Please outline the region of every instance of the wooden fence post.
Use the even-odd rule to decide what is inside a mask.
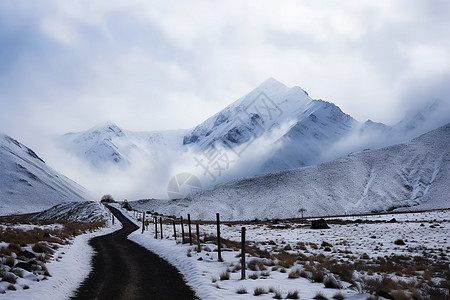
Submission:
[[[155,231],[155,239],[159,238],[158,237],[158,231],[157,224],[158,226],[157,221],[157,217],[154,217]]]
[[[184,229],[183,221],[183,217],[181,216],[180,216],[181,231],[182,237],[182,244],[186,243],[185,242]]]
[[[173,220],[173,232],[174,232],[173,236],[176,242],[177,237],[176,234],[176,227],[175,220]]]
[[[199,224],[197,222],[196,227],[196,233],[197,239],[198,251],[196,251],[200,253],[201,251],[200,236],[199,228]]]
[[[143,235],[145,228],[145,212],[143,212],[142,219],[142,232],[141,232]]]
[[[191,246],[192,244],[192,236],[191,227],[191,223],[190,214],[186,215],[188,216],[188,224],[189,238],[189,242]]]
[[[163,239],[163,228],[162,217],[160,217],[160,227],[161,239]]]
[[[218,259],[221,263],[223,261],[221,253],[221,247],[220,230],[220,217],[219,213],[216,213],[217,232],[217,237],[218,255]]]
[[[242,227],[241,236],[241,280],[242,280],[246,279],[246,273],[245,254],[246,250],[245,247],[245,236],[246,228],[244,227]]]

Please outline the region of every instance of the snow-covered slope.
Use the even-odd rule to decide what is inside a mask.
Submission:
[[[418,137],[409,142],[376,150],[369,150],[351,154],[346,157],[318,165],[278,172],[252,178],[232,181],[201,193],[190,199],[166,201],[162,200],[149,200],[131,203],[134,207],[143,208],[165,214],[178,216],[190,213],[194,218],[213,219],[217,211],[225,219],[254,219],[299,217],[299,209],[304,208],[309,216],[352,213],[362,213],[400,208],[415,210],[450,207],[450,122],[449,124]]]
[[[406,142],[415,137],[449,122],[448,108],[442,110],[443,102],[433,102],[430,106],[410,112],[398,125],[390,126],[369,120],[363,123],[357,121],[334,104],[321,100],[314,100],[300,87],[288,87],[271,77],[249,93],[192,129],[188,130],[149,132],[133,132],[122,129],[112,123],[101,124],[84,132],[70,133],[60,137],[59,141],[61,146],[89,163],[99,180],[104,180],[103,189],[110,188],[108,182],[117,181],[118,173],[127,175],[120,182],[125,183],[128,177],[132,181],[124,185],[128,191],[112,191],[122,197],[130,197],[129,190],[138,191],[144,197],[162,197],[166,195],[170,180],[180,173],[188,173],[197,176],[204,187],[209,188],[213,185],[235,179],[308,166],[330,161],[364,149],[375,149]],[[148,182],[156,183],[151,188],[153,194],[149,195]],[[86,186],[90,185],[81,178],[76,178]],[[137,183],[145,176],[146,183]],[[103,185],[100,181],[96,185]]]
[[[57,204],[65,202],[85,200],[89,198],[87,191],[82,187],[52,169],[30,149],[7,135],[0,134],[0,215],[4,215],[14,213],[24,213],[40,211],[51,207]]]
[[[100,124],[84,132],[68,133],[60,137],[58,141],[61,146],[67,150],[74,153],[79,157],[90,163],[93,167],[101,169],[111,165],[115,165],[123,168],[129,166],[138,158],[146,157],[149,158],[157,158],[158,154],[168,149],[176,149],[180,147],[182,137],[185,133],[185,130],[142,132],[135,132],[123,130],[113,123],[108,121],[108,123]]]
[[[61,203],[30,217],[29,220],[52,220],[75,221],[86,222],[107,221],[110,213],[103,204],[97,201],[79,201],[77,202]]]

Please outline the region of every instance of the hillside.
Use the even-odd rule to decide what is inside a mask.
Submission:
[[[407,143],[387,147],[382,149],[362,151],[327,163],[269,174],[222,184],[198,194],[192,199],[187,199],[167,201],[163,200],[148,200],[133,202],[133,207],[154,211],[168,215],[180,215],[190,213],[194,218],[213,219],[216,212],[220,212],[223,219],[232,220],[246,219],[287,218],[300,216],[299,209],[306,209],[305,215],[314,216],[336,214],[361,213],[389,210],[397,208],[415,210],[449,207],[450,183],[450,122],[449,124],[420,136]]]
[[[86,200],[90,197],[85,189],[66,177],[60,174],[48,166],[34,151],[12,138],[6,135],[0,134],[0,214],[3,215],[15,213],[26,213],[40,211],[61,203]]]

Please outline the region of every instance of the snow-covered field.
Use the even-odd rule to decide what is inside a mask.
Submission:
[[[426,212],[384,215],[359,216],[329,220],[330,229],[322,230],[312,230],[307,224],[286,222],[268,223],[256,223],[248,222],[244,224],[233,223],[221,225],[221,236],[223,240],[223,262],[219,262],[217,250],[213,237],[216,233],[216,226],[212,224],[200,224],[200,235],[202,240],[207,236],[206,241],[201,243],[201,252],[197,252],[194,237],[194,245],[181,244],[180,225],[176,224],[178,239],[174,241],[172,220],[163,225],[164,240],[154,238],[154,225],[150,223],[149,230],[141,234],[139,230],[131,234],[129,238],[163,257],[179,269],[201,299],[245,299],[254,297],[255,289],[265,290],[266,294],[259,295],[260,299],[271,299],[275,296],[288,297],[297,294],[300,299],[314,299],[319,293],[329,299],[343,297],[347,299],[365,299],[372,293],[388,292],[392,295],[411,297],[420,295],[425,300],[430,293],[448,294],[450,240],[450,209]],[[241,280],[240,261],[240,231],[242,226],[246,227],[247,252],[246,257],[247,267],[246,280]],[[127,212],[132,220],[135,216],[135,212]],[[325,285],[332,286],[337,284],[339,288],[326,288]],[[185,223],[185,235],[189,231]],[[195,234],[195,225],[191,230]]]
[[[77,202],[71,205],[75,210],[68,209],[69,204],[65,204],[63,211],[59,205],[56,209],[50,209],[40,217],[45,215],[58,219],[60,212],[68,213],[73,220],[86,219],[87,214],[95,220],[103,219],[107,220],[105,227],[67,239],[62,244],[53,242],[39,242],[50,248],[54,249],[54,252],[44,264],[39,259],[46,254],[36,252],[32,244],[21,245],[20,254],[12,252],[11,256],[15,258],[14,267],[10,267],[7,262],[8,256],[4,254],[11,248],[17,247],[5,242],[0,242],[0,271],[3,279],[6,275],[13,278],[16,283],[12,284],[5,280],[0,280],[0,299],[7,299],[55,299],[68,299],[88,275],[91,270],[91,259],[94,253],[92,249],[87,243],[93,237],[110,233],[121,228],[121,224],[117,222],[113,225],[107,214],[106,209],[98,203],[83,202],[82,208]],[[0,224],[0,229],[20,230],[20,234],[34,230],[38,231],[59,230],[63,228],[63,224],[56,223],[44,225],[34,224]],[[37,264],[33,263],[33,270],[28,271],[19,267],[18,263],[25,263],[30,260],[37,260]],[[26,260],[18,257],[25,255],[25,252],[33,253],[36,257]],[[52,234],[49,238],[56,239]]]

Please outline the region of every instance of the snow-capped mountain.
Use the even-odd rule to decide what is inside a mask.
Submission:
[[[283,171],[225,183],[187,199],[169,201],[165,200],[144,200],[132,202],[133,207],[150,210],[169,215],[185,215],[189,212],[193,218],[206,219],[213,219],[216,212],[220,212],[223,219],[231,220],[299,217],[300,208],[306,209],[306,215],[312,216],[375,212],[396,209],[418,210],[423,209],[449,208],[450,183],[450,123],[418,137],[409,142],[375,150],[368,150],[352,154],[336,160],[318,165]]]
[[[167,149],[178,149],[181,145],[181,137],[185,134],[185,130],[178,130],[159,132],[160,131],[146,132],[135,132],[123,130],[113,123],[109,122],[104,124],[100,124],[84,132],[68,133],[60,137],[58,142],[64,148],[74,153],[79,157],[86,160],[95,168],[101,169],[108,166],[113,165],[125,168],[133,163],[136,157],[157,158],[159,154]]]
[[[271,77],[249,93],[192,129],[184,130],[149,132],[133,132],[124,130],[112,123],[101,124],[84,132],[70,133],[60,137],[59,141],[63,148],[75,154],[98,171],[110,170],[130,171],[129,178],[142,178],[143,168],[150,168],[146,174],[158,174],[160,190],[156,197],[160,197],[172,177],[180,173],[196,174],[202,182],[204,187],[234,179],[318,164],[336,159],[349,153],[369,149],[375,149],[404,142],[450,121],[448,116],[436,118],[443,103],[435,102],[419,111],[411,112],[398,125],[390,126],[369,120],[361,123],[342,111],[337,105],[321,100],[314,100],[300,87],[289,88]],[[105,176],[99,176],[110,182],[105,171]],[[220,170],[215,174],[211,174],[214,170]],[[215,158],[223,161],[211,161]],[[225,167],[219,166],[221,162]]]
[[[40,211],[61,203],[76,201],[82,201],[90,198],[86,190],[74,182],[49,167],[42,159],[38,157],[34,151],[12,138],[0,133],[0,215],[15,213],[26,213]]]
[[[218,142],[230,147],[238,146],[260,136],[269,132],[285,123],[295,119],[296,115],[303,112],[311,102],[312,100],[305,91],[298,87],[290,88],[272,78],[264,82],[258,87],[218,113],[197,126],[183,137],[183,145],[194,145],[204,148]]]

